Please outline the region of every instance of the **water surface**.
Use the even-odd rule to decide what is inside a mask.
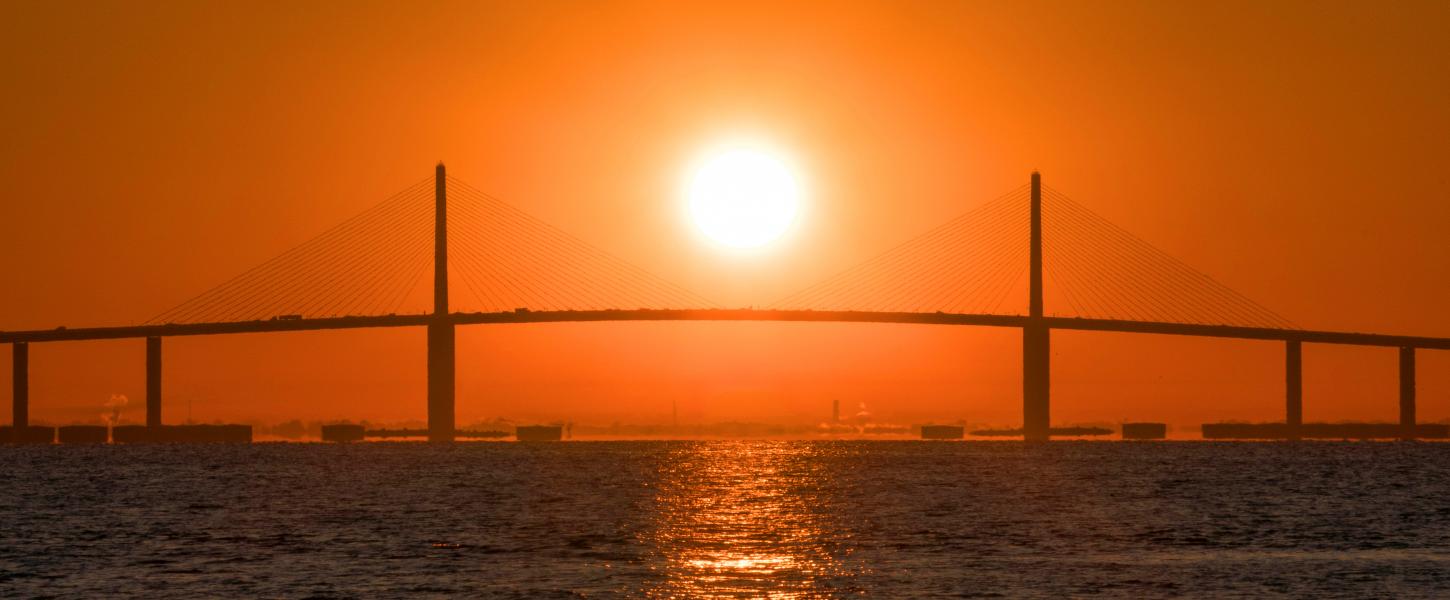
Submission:
[[[1134,443],[716,442],[469,443],[446,447],[412,443],[37,447],[0,447],[0,595],[94,597],[107,595],[277,597],[499,596],[506,597],[824,597],[847,596],[1053,597],[1099,595],[1136,598],[1194,596],[1434,597],[1450,595],[1450,443]]]

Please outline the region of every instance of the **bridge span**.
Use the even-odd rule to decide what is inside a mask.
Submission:
[[[977,284],[990,284],[992,294],[1004,294],[1002,267],[1024,258],[1028,275],[1028,313],[1012,314],[909,310],[730,309],[721,308],[549,309],[524,308],[475,312],[449,310],[448,183],[462,186],[463,195],[495,210],[490,221],[465,204],[461,216],[477,219],[477,235],[507,236],[504,223],[535,230],[529,235],[548,251],[517,252],[547,264],[546,284],[581,287],[561,294],[580,302],[578,295],[642,285],[645,292],[632,296],[659,303],[700,298],[667,286],[606,254],[538,227],[514,209],[487,203],[498,201],[447,177],[440,163],[429,186],[418,184],[381,205],[322,236],[185,303],[144,325],[0,331],[0,342],[13,345],[12,425],[27,426],[29,409],[29,343],[138,338],[146,339],[147,426],[161,427],[161,341],[166,337],[424,326],[427,330],[429,439],[450,442],[455,435],[455,330],[457,326],[620,321],[734,321],[899,324],[1019,328],[1023,333],[1023,432],[1027,440],[1047,440],[1050,435],[1050,343],[1052,330],[1113,332],[1274,341],[1285,344],[1285,426],[1293,439],[1302,426],[1302,343],[1339,344],[1400,348],[1400,432],[1411,439],[1416,431],[1415,356],[1419,349],[1450,350],[1450,338],[1299,329],[1277,315],[1131,237],[1058,194],[1054,204],[1063,223],[1061,238],[1103,251],[1116,244],[1129,250],[1105,260],[1118,260],[1136,275],[1120,281],[1130,292],[1165,295],[1159,305],[1093,288],[1094,266],[1058,241],[1063,258],[1044,254],[1043,191],[1039,174],[1033,173],[1029,184],[982,210],[1008,224],[978,238],[992,240],[1012,239],[1017,216],[1026,217],[1027,251],[976,257],[997,270],[978,277]],[[431,224],[433,285],[431,313],[329,316],[323,314],[353,314],[335,307],[357,305],[360,285],[320,274],[312,263],[345,264],[344,250],[364,255],[363,262],[352,266],[374,280],[408,271],[375,256],[397,252],[417,259],[429,255],[420,241],[367,245],[347,237],[395,229],[394,220]],[[465,236],[459,243],[478,254],[462,256],[463,281],[477,298],[498,300],[489,291],[520,292],[533,304],[551,306],[568,303],[513,281],[528,271],[489,273],[486,262],[510,253]],[[963,223],[955,221],[863,264],[859,287],[883,286],[881,277],[941,258],[942,231],[961,230]],[[1078,309],[1097,301],[1139,316],[1167,315],[1185,320],[1047,315],[1044,306],[1044,261],[1057,260],[1068,302]],[[840,298],[852,275],[848,271],[792,297],[807,303]],[[267,313],[289,292],[304,296],[311,314]],[[926,274],[946,276],[952,289],[963,289],[959,270],[933,267]],[[1175,271],[1160,281],[1151,279],[1151,269]],[[586,281],[590,268],[603,271],[603,281]],[[1012,213],[1015,200],[1027,200],[1025,214]],[[432,196],[431,209],[407,204]],[[1247,320],[1249,324],[1213,324],[1209,320]],[[613,306],[637,306],[629,300],[615,300]],[[274,314],[269,318],[237,318],[246,315]],[[307,263],[313,250],[325,257]],[[895,293],[904,283],[886,285]]]
[[[743,308],[739,309],[636,309],[478,312],[449,314],[444,320],[457,326],[468,325],[630,321],[719,321],[865,323],[974,326],[1021,328],[1038,321],[1049,329],[1129,333],[1421,349],[1450,350],[1450,338],[1353,332],[1345,332],[1048,316],[1035,320],[1025,315],[1009,315],[864,311],[788,310]],[[0,343],[25,343],[257,333],[427,326],[438,318],[430,314],[357,316],[296,319],[272,319],[236,322],[168,324],[6,331],[0,330]]]
[[[1121,320],[1007,315],[855,311],[724,309],[638,309],[634,310],[544,311],[523,310],[481,313],[452,313],[442,318],[429,314],[259,320],[238,322],[169,324],[18,331],[0,331],[0,343],[13,344],[13,422],[22,425],[28,421],[28,343],[141,338],[147,341],[147,403],[148,425],[161,424],[161,339],[167,337],[379,328],[445,326],[644,321],[739,321],[827,323],[875,323],[950,326],[974,326],[1020,328],[1025,332],[1035,325],[1051,330],[1090,331],[1276,341],[1286,343],[1286,424],[1302,426],[1302,343],[1335,344],[1400,348],[1400,424],[1407,432],[1415,429],[1415,350],[1420,349],[1450,350],[1450,338]],[[441,410],[453,411],[450,403]]]

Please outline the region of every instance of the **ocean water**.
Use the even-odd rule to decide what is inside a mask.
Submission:
[[[1450,443],[1248,443],[782,442],[665,442],[466,443],[444,448],[420,443],[206,445],[0,448],[0,597],[290,597],[837,597],[1450,597]]]

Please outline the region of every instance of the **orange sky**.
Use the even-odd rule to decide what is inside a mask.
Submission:
[[[673,3],[215,4],[11,2],[0,8],[0,72],[5,80],[0,151],[0,329],[137,323],[300,242],[425,176],[441,158],[456,175],[601,248],[729,306],[767,304],[1024,183],[1030,170],[1120,225],[1308,328],[1450,336],[1450,194],[1446,185],[1450,149],[1450,6],[1445,3],[1229,3],[1192,7],[1160,3]],[[671,398],[680,398],[681,420],[815,421],[828,415],[831,397],[898,423],[930,419],[1014,423],[1020,419],[1020,353],[1016,331],[869,325],[619,323],[465,328],[459,338],[459,422],[486,417],[667,422]],[[422,331],[357,331],[166,340],[166,419],[226,419],[423,418]],[[1161,420],[1189,426],[1211,419],[1282,419],[1282,346],[1273,344],[1058,332],[1054,338],[1054,422]],[[794,233],[770,251],[743,258],[703,244],[681,219],[680,171],[702,147],[745,132],[791,150],[811,183],[810,211]],[[135,340],[32,346],[32,420],[92,421],[112,392],[143,397],[143,343]],[[1394,350],[1310,347],[1306,347],[1306,420],[1393,419],[1396,414]],[[1450,418],[1450,353],[1421,352],[1421,420]]]

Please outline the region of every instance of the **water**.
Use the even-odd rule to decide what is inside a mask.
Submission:
[[[1415,443],[1131,443],[721,442],[575,442],[555,444],[478,443],[441,447],[420,444],[56,447],[0,449],[0,596],[297,597],[486,596],[518,597],[827,597],[851,595],[928,597],[1193,596],[1429,597],[1450,595],[1450,444]]]

